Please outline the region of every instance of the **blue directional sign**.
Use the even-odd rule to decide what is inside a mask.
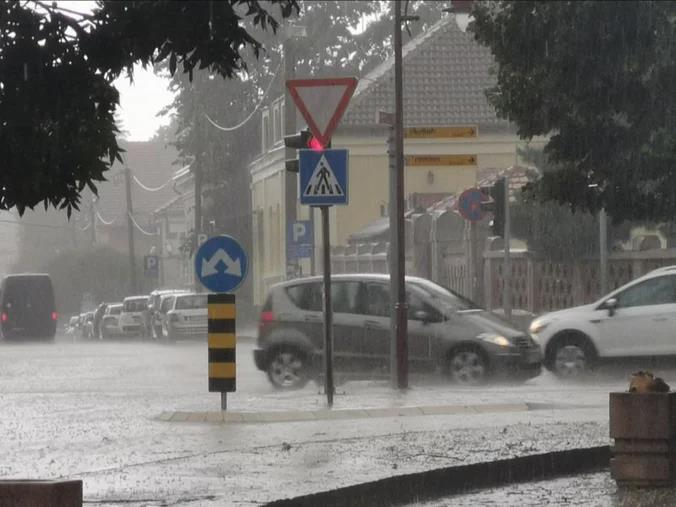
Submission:
[[[204,287],[213,292],[220,293],[226,293],[235,290],[245,279],[248,269],[248,261],[246,253],[240,244],[232,237],[225,235],[221,235],[209,239],[201,245],[195,255],[195,271],[197,277]]]
[[[287,227],[287,238],[286,242],[287,248],[287,259],[290,260],[312,257],[314,244],[313,223],[309,220],[290,222]]]
[[[323,151],[305,150],[299,150],[300,200],[301,204],[320,206],[325,205],[348,205],[348,149],[328,149]]]

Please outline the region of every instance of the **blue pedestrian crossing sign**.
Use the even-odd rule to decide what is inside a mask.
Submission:
[[[211,292],[220,293],[227,293],[235,290],[245,280],[248,269],[248,261],[246,253],[240,244],[232,237],[225,235],[210,238],[200,246],[195,255],[195,273],[201,284]]]
[[[307,150],[300,150],[299,155],[300,190],[300,204],[320,206],[325,205],[348,205],[348,149],[328,149],[323,151]]]

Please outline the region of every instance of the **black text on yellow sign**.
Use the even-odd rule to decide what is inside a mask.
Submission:
[[[405,165],[408,166],[477,166],[477,156],[472,154],[448,154],[446,155],[415,155],[405,156]]]
[[[208,299],[208,364],[209,392],[234,392],[236,388],[236,307],[234,294],[209,294]]]
[[[461,139],[476,138],[478,134],[478,126],[450,126],[448,127],[413,127],[404,129],[404,137],[408,139]]]

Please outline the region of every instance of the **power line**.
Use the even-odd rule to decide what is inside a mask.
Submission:
[[[112,220],[108,221],[104,220],[100,213],[98,209],[96,209],[96,216],[102,224],[107,226],[112,225],[115,221],[117,219],[113,218]]]
[[[149,187],[145,185],[134,175],[132,175],[132,177],[137,184],[144,190],[150,192],[156,192],[161,190],[173,182],[173,178],[171,178],[160,186],[158,187]]]
[[[274,75],[265,91],[263,96],[252,112],[241,122],[231,127],[224,127],[219,125],[208,116],[205,112],[204,115],[206,118],[213,126],[222,131],[229,132],[237,130],[247,123],[254,115],[262,105],[266,98],[271,88],[277,77],[279,70],[281,66],[281,61],[276,68]]]
[[[135,227],[143,234],[147,236],[155,236],[159,235],[159,232],[149,232],[144,229],[137,223],[135,219],[131,213],[128,213],[128,215]]]

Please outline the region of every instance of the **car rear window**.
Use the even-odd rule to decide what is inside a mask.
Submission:
[[[175,309],[180,310],[198,309],[202,309],[207,307],[207,295],[196,295],[194,296],[182,296],[177,298],[176,302]]]
[[[290,286],[286,288],[286,292],[290,300],[300,309],[308,311],[322,311],[322,288],[320,282],[309,283]]]
[[[147,307],[147,299],[138,299],[136,300],[129,300],[124,302],[123,307],[125,312],[140,312],[144,311]]]
[[[121,313],[122,307],[120,306],[112,306],[114,307],[109,307],[108,315],[118,315]]]

